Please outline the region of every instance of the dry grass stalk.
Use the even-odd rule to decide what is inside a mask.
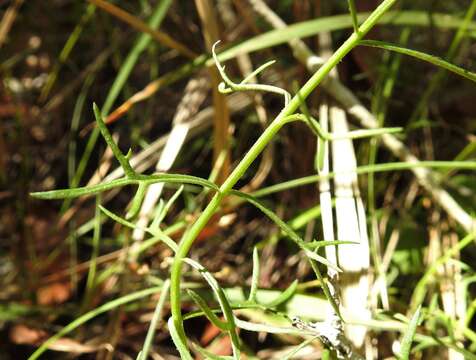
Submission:
[[[215,163],[222,152],[226,150],[226,154],[222,169],[217,179],[217,183],[220,184],[227,178],[230,172],[229,132],[230,115],[225,96],[218,91],[218,86],[221,81],[221,78],[216,67],[209,68],[213,96],[213,102],[215,111],[214,118],[213,146],[214,154],[213,163]],[[211,49],[214,43],[220,39],[217,19],[211,0],[195,0],[196,7],[202,24],[206,48]]]

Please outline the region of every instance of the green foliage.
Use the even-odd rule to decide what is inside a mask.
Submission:
[[[281,95],[284,99],[284,107],[258,138],[227,179],[219,186],[212,182],[218,172],[213,173],[209,179],[189,175],[162,173],[142,175],[131,166],[129,153],[125,156],[113,139],[102,117],[108,113],[136,63],[150,41],[150,35],[141,35],[120,71],[101,111],[97,105],[92,104],[97,126],[90,138],[71,188],[31,193],[37,199],[49,200],[96,196],[96,212],[92,226],[94,230],[92,259],[87,282],[86,298],[90,299],[97,280],[96,267],[103,214],[126,228],[143,231],[152,236],[134,250],[138,254],[159,241],[166,244],[173,255],[170,277],[161,286],[129,294],[108,302],[80,316],[46,341],[29,357],[36,360],[52,343],[102,313],[161,291],[143,347],[136,359],[145,360],[149,353],[157,325],[162,315],[166,301],[170,299],[171,313],[168,323],[170,335],[182,359],[192,359],[189,348],[190,341],[184,330],[184,321],[197,316],[204,316],[231,339],[233,356],[218,356],[195,344],[193,348],[204,357],[214,359],[239,359],[244,349],[237,328],[274,333],[308,335],[297,329],[266,323],[253,323],[238,319],[233,311],[251,309],[286,317],[277,311],[298,293],[298,279],[269,301],[260,301],[260,261],[257,247],[253,248],[251,285],[247,299],[240,302],[230,301],[228,292],[203,265],[188,257],[189,251],[210,220],[223,204],[224,198],[232,196],[255,207],[275,224],[283,236],[288,237],[299,249],[313,271],[328,303],[343,321],[339,304],[319,266],[342,272],[338,265],[317,253],[322,246],[352,246],[357,243],[345,239],[305,241],[298,230],[320,215],[320,207],[313,207],[288,223],[257,198],[335,177],[336,173],[320,174],[324,161],[324,148],[330,143],[337,140],[387,136],[401,132],[401,127],[361,129],[337,135],[327,131],[305,109],[303,115],[296,110],[305,108],[305,100],[326,78],[330,72],[353,48],[362,45],[410,56],[422,60],[475,82],[476,74],[437,57],[415,50],[381,41],[362,40],[375,25],[386,23],[427,26],[427,19],[419,12],[400,11],[388,12],[397,0],[384,0],[375,11],[369,14],[357,14],[354,0],[348,0],[350,15],[325,18],[299,24],[252,38],[219,54],[215,53],[215,44],[212,49],[212,59],[202,55],[167,78],[171,82],[190,73],[195,69],[214,62],[223,80],[218,89],[225,94],[240,91],[259,91]],[[354,27],[351,35],[293,96],[283,88],[250,82],[275,61],[264,63],[239,82],[233,82],[228,76],[221,62],[231,59],[241,52],[250,52],[280,44],[289,40],[331,30]],[[249,169],[254,161],[284,126],[298,120],[307,125],[319,144],[317,156],[317,174],[296,179],[260,189],[250,194],[235,189],[236,184]],[[439,267],[450,261],[454,255],[473,242],[474,234],[468,234],[428,268],[412,293],[410,309],[414,313],[408,325],[403,322],[378,322],[376,328],[395,330],[404,333],[398,359],[409,359],[413,343],[418,342],[421,347],[439,344],[434,338],[418,334],[417,327],[421,321],[422,305],[428,292],[429,285]],[[81,172],[100,132],[125,174],[123,178],[78,188]],[[372,159],[371,164],[358,167],[355,172],[361,174],[428,168],[443,169],[442,178],[447,177],[450,170],[476,170],[476,161],[468,161],[475,147],[471,145],[453,161],[426,161],[375,163],[377,142],[373,142]],[[204,190],[200,195],[205,199],[209,190],[214,192],[203,212],[195,209],[194,219],[189,225],[186,220],[176,223],[174,229],[186,229],[179,244],[160,226],[186,188],[184,185],[200,186]],[[167,202],[162,201],[150,226],[141,227],[134,222],[139,213],[148,189],[154,183],[167,183],[179,188]],[[137,188],[130,207],[124,218],[107,209],[100,201],[103,193],[131,185]],[[205,281],[220,307],[215,310],[204,296],[188,287],[182,280],[184,264],[198,271]],[[379,107],[382,123],[396,79],[400,60],[395,60]],[[149,24],[154,29],[160,24],[172,1],[162,1],[154,11]],[[476,30],[476,25],[472,22],[449,17],[445,26]],[[185,291],[199,310],[182,316],[182,296]],[[412,265],[408,258],[400,259],[398,251],[393,256],[393,264],[402,264],[399,270],[403,273]],[[320,337],[313,336],[285,355],[285,359],[290,359],[301,349]],[[467,354],[453,339],[444,339],[439,341],[448,347]],[[438,13],[434,22],[441,25],[444,18]],[[408,251],[420,251],[413,241]],[[375,207],[375,193],[368,196]],[[374,190],[373,177],[368,188]],[[471,317],[476,307],[471,303]],[[451,323],[445,327],[451,334]],[[402,226],[402,238],[407,237]],[[417,237],[413,231],[408,238]],[[406,31],[403,41],[410,35]],[[376,325],[370,320],[368,326]],[[216,314],[223,314],[223,320]],[[443,182],[438,178],[435,183]]]

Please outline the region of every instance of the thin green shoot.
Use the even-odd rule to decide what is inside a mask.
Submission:
[[[355,0],[348,0],[348,3],[349,11],[351,15],[353,28],[354,28],[354,32],[358,32],[358,27],[359,27],[357,15],[357,11],[355,3]]]
[[[58,332],[43,343],[27,360],[36,360],[46,351],[51,344],[76,329],[83,324],[99,315],[126,304],[154,294],[161,290],[161,287],[151,287],[153,288],[146,289],[136,292],[134,292],[106,303],[82,315],[67,325]]]
[[[470,233],[462,239],[456,244],[447,251],[440,258],[433,262],[429,269],[425,273],[416,286],[413,292],[412,299],[410,305],[410,311],[417,308],[423,301],[427,292],[427,286],[440,266],[444,264],[457,254],[464,248],[473,242],[475,237],[476,237],[476,233]]]
[[[172,317],[170,317],[168,321],[168,329],[171,337],[178,351],[179,351],[180,357],[183,360],[193,360],[192,356],[191,356],[186,344],[182,337],[179,333],[175,326],[175,324]]]
[[[148,185],[161,182],[176,184],[186,184],[197,185],[219,191],[217,185],[210,182],[208,180],[193,176],[187,175],[162,173],[147,176],[143,175],[137,175],[132,178],[123,178],[90,186],[81,187],[70,189],[63,189],[41,192],[34,192],[29,194],[36,198],[46,200],[52,200],[68,198],[74,198],[82,196],[88,196],[95,195],[99,193],[119,187],[130,185],[139,185],[142,181]]]
[[[209,307],[204,299],[197,293],[191,289],[187,289],[187,293],[192,299],[199,307],[211,323],[221,330],[224,331],[229,331],[230,329],[229,323],[221,320],[215,314]]]
[[[124,219],[115,214],[104,207],[100,205],[99,207],[102,212],[112,219],[120,224],[129,228],[136,229],[140,229],[152,235],[153,237],[158,239],[165,243],[169,248],[176,252],[178,248],[177,244],[159,228],[154,229],[148,228],[141,229],[139,226]]]
[[[419,325],[421,313],[421,305],[416,310],[409,324],[402,340],[401,347],[398,357],[399,360],[409,360],[410,356],[411,349],[411,345],[415,336],[417,327]]]
[[[248,299],[249,302],[256,302],[256,296],[259,285],[260,271],[260,266],[258,250],[255,246],[253,252],[253,261],[252,278],[250,291]]]
[[[126,215],[126,219],[130,220],[130,219],[134,218],[138,215],[148,187],[147,183],[143,182],[140,182],[137,188],[136,194],[134,196],[131,207],[127,213]]]
[[[453,38],[445,57],[446,61],[450,62],[454,61],[461,43],[467,34],[467,30],[476,11],[476,0],[473,0],[462,22]],[[440,69],[437,73],[431,77],[431,79],[429,83],[414,109],[409,121],[410,124],[418,119],[421,115],[432,95],[445,78],[445,73],[444,69]]]
[[[90,262],[90,266],[88,272],[86,287],[86,294],[84,300],[83,306],[87,307],[92,295],[95,286],[97,266],[97,258],[99,254],[99,245],[101,234],[101,223],[100,208],[101,196],[97,194],[96,199],[94,222],[93,241],[93,245],[92,252]]]
[[[445,69],[470,80],[476,83],[476,73],[467,70],[455,65],[435,56],[418,51],[402,47],[385,42],[381,41],[367,40],[360,41],[360,45],[379,48],[395,52],[414,57],[423,61],[425,61],[441,68]]]
[[[159,229],[159,227],[166,215],[169,211],[172,206],[182,193],[184,188],[183,184],[172,196],[167,202],[160,210],[157,215],[154,219],[150,226],[151,230]]]
[[[186,257],[184,261],[193,267],[200,272],[200,273],[207,282],[211,288],[215,296],[218,301],[228,327],[227,331],[230,337],[232,344],[234,358],[237,360],[240,358],[240,341],[236,329],[235,318],[230,305],[223,290],[215,279],[202,265],[195,261]]]
[[[136,360],[147,360],[154,337],[158,322],[161,319],[166,299],[167,299],[170,285],[170,281],[167,279],[163,284],[159,299],[156,306],[146,337],[144,341],[144,344],[140,353]]]
[[[269,302],[263,305],[268,308],[273,308],[278,306],[288,301],[295,293],[299,284],[297,280],[294,280],[282,293],[270,302]]]
[[[476,170],[476,161],[463,161],[459,162],[449,161],[421,161],[419,162],[394,162],[361,166],[356,168],[354,172],[357,174],[363,174],[395,171],[410,170],[416,168],[452,169],[469,170]],[[313,175],[300,178],[263,188],[252,193],[253,197],[261,197],[297,187],[315,183],[322,179],[327,179],[334,178],[337,173],[335,172],[330,172],[329,174],[323,175]]]
[[[294,356],[298,354],[300,350],[304,348],[308,345],[315,341],[315,340],[319,339],[319,336],[315,336],[308,339],[297,346],[291,351],[284,356],[283,360],[289,360],[294,358]]]
[[[194,344],[194,348],[206,359],[215,360],[228,360],[233,359],[233,357],[227,356],[217,355],[207,350],[196,344]]]
[[[243,199],[251,204],[257,208],[262,212],[278,226],[290,239],[294,241],[299,248],[306,254],[306,256],[329,267],[338,272],[342,271],[334,264],[330,262],[325,258],[319,255],[313,251],[309,249],[308,244],[287,224],[277,215],[271,210],[266,207],[252,196],[247,194],[242,193],[237,191],[231,190],[229,195],[234,195],[239,197]]]
[[[120,150],[115,142],[112,137],[103,119],[100,111],[97,105],[93,102],[93,107],[94,113],[98,127],[104,139],[112,151],[115,157],[119,162],[124,171],[126,177],[133,178],[135,177],[136,173],[132,168],[128,160]]]

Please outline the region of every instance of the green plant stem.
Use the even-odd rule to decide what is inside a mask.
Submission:
[[[354,32],[358,32],[358,24],[357,11],[355,3],[355,0],[348,0],[348,4],[350,13],[351,14],[354,31]]]
[[[148,356],[154,337],[158,322],[161,318],[165,303],[168,293],[170,283],[168,279],[163,284],[159,300],[156,306],[153,317],[150,323],[149,329],[146,336],[143,347],[137,360],[147,360]]]
[[[339,48],[329,59],[306,83],[262,134],[220,188],[220,191],[216,193],[201,215],[184,236],[179,245],[179,248],[175,256],[171,271],[171,309],[173,321],[175,328],[180,339],[185,343],[185,333],[183,325],[183,319],[181,311],[181,301],[180,286],[183,261],[197,237],[217,210],[222,200],[238,181],[261,152],[283,125],[287,122],[286,118],[294,113],[299,107],[299,106],[309,95],[323,80],[326,76],[360,41],[377,22],[380,17],[398,0],[384,0],[361,26],[358,32],[353,33]]]

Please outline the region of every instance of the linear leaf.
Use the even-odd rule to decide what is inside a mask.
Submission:
[[[290,299],[293,296],[296,291],[298,285],[298,281],[294,280],[289,287],[285,289],[282,293],[270,302],[264,305],[267,307],[273,308],[278,306]]]
[[[241,347],[239,338],[236,332],[236,327],[235,318],[230,305],[223,290],[220,286],[216,280],[207,269],[197,262],[189,258],[185,258],[184,261],[199,271],[211,288],[217,299],[220,305],[222,311],[224,315],[225,319],[228,324],[228,333],[231,339],[234,355],[236,359],[240,359],[240,347]]]
[[[228,331],[230,330],[229,325],[228,323],[221,320],[220,320],[210,308],[207,304],[205,300],[197,293],[193,290],[187,289],[187,292],[189,295],[202,311],[209,320],[212,323],[218,328],[222,330],[223,331]]]
[[[368,40],[364,40],[360,42],[360,45],[379,48],[395,52],[414,57],[419,59],[430,63],[434,65],[445,69],[470,80],[476,83],[476,73],[470,71],[462,68],[433,55],[432,55],[415,50],[402,47],[385,42],[380,41]]]
[[[309,250],[308,245],[291,227],[282,220],[271,210],[266,207],[252,196],[248,194],[234,190],[233,189],[230,193],[241,198],[245,200],[256,207],[260,210],[277,225],[281,228],[281,230],[293,240],[306,254],[310,258],[325,265],[330,267],[339,272],[342,272],[337,266],[333,264],[323,257]]]
[[[215,184],[205,179],[189,175],[162,173],[164,174],[144,175],[138,175],[131,178],[124,178],[113,180],[112,181],[95,185],[75,188],[71,189],[63,189],[41,192],[34,192],[29,194],[37,199],[49,200],[69,198],[73,198],[88,195],[94,195],[104,191],[110,190],[117,187],[122,187],[128,185],[134,185],[143,182],[148,185],[161,182],[179,184],[187,184],[198,185],[218,191],[220,190]]]
[[[419,306],[415,312],[406,330],[402,341],[401,348],[399,356],[398,356],[400,360],[408,360],[410,355],[411,349],[411,345],[416,333],[416,329],[418,325],[420,320],[421,310],[421,306]]]
[[[99,205],[100,210],[106,214],[110,218],[124,226],[128,227],[132,229],[140,229],[148,233],[164,242],[167,245],[175,252],[177,251],[178,247],[177,243],[176,243],[168,236],[158,228],[153,230],[149,228],[141,228],[135,224],[128,221],[120,217],[104,207]]]
[[[161,287],[155,287],[132,293],[122,297],[113,300],[100,306],[99,307],[88,312],[79,317],[67,325],[58,332],[43,343],[27,360],[33,360],[38,359],[40,355],[44,353],[52,343],[61,338],[96,316],[130,302],[146,297],[161,291]]]

